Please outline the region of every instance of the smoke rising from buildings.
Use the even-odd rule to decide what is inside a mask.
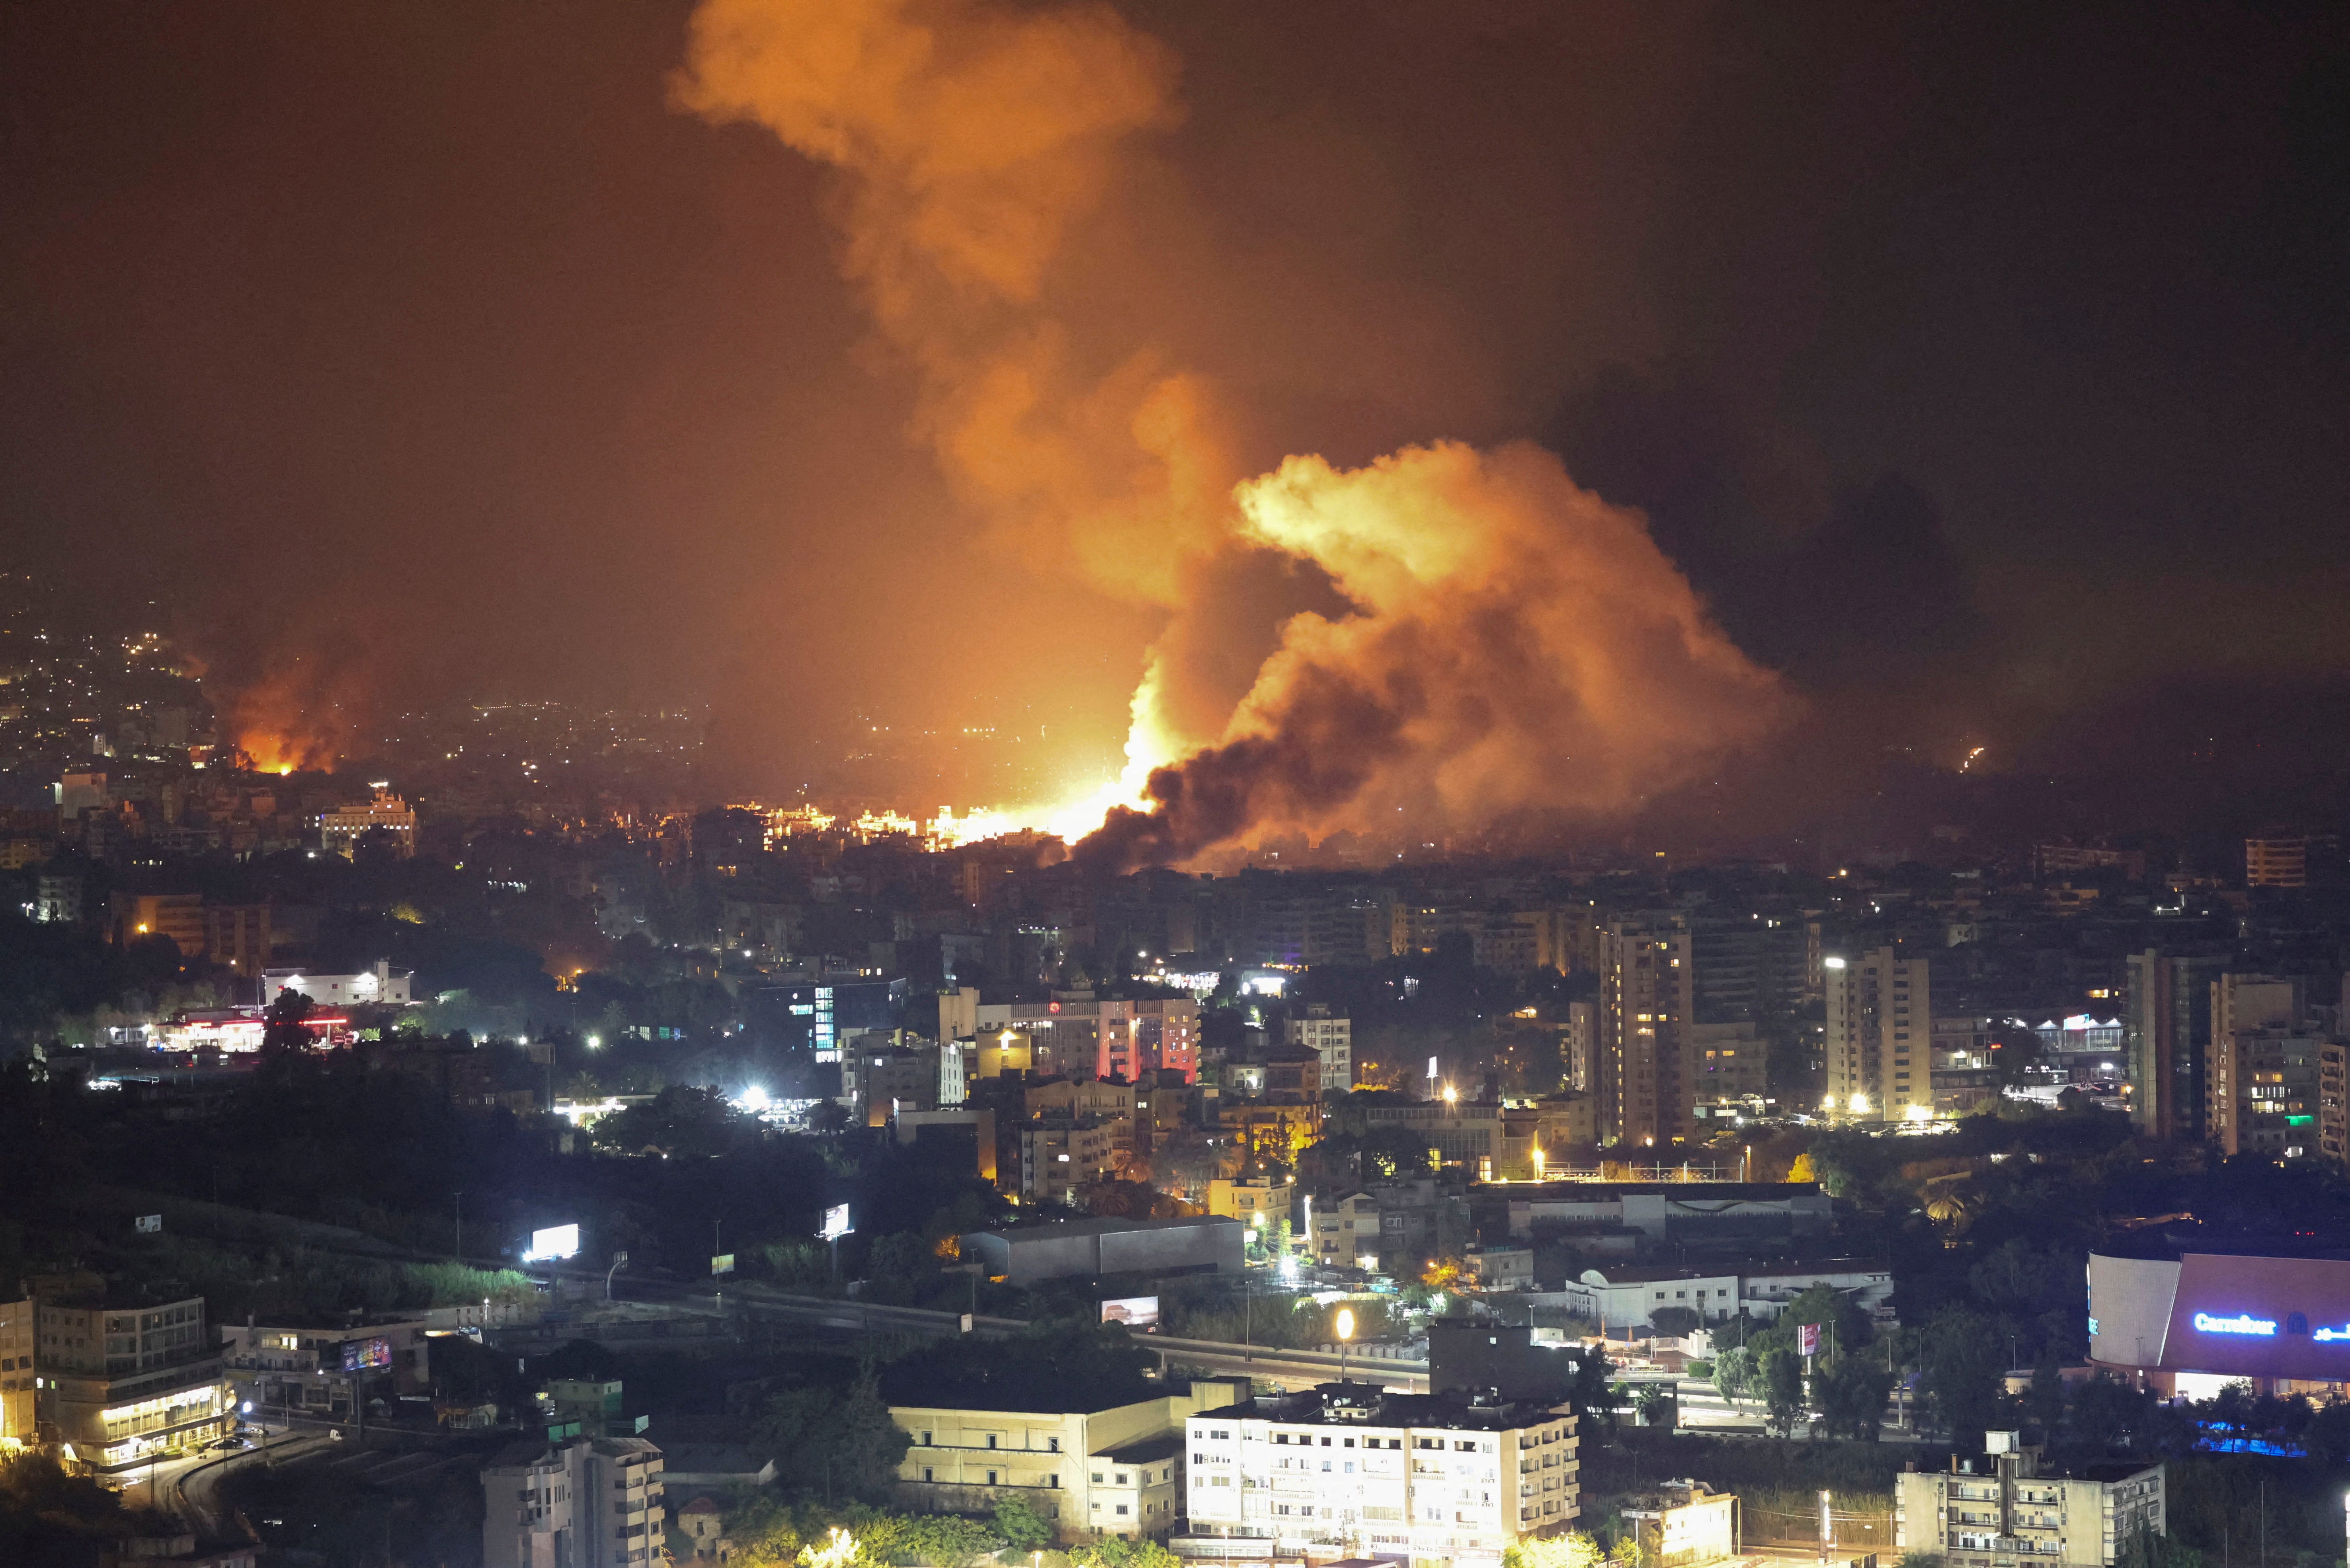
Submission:
[[[1405,450],[1358,471],[1338,472],[1318,457],[1297,457],[1238,491],[1247,535],[1318,564],[1353,608],[1335,617],[1308,612],[1291,618],[1221,742],[1149,776],[1149,811],[1115,811],[1089,851],[1121,867],[1180,859],[1257,834],[1460,830],[1535,815],[1585,816],[1618,810],[1773,729],[1792,700],[1712,625],[1688,583],[1649,539],[1641,519],[1574,485],[1555,456],[1523,441],[1486,454],[1455,442]]]
[[[1119,865],[1173,860],[1270,832],[1443,832],[1533,813],[1602,814],[1627,806],[1771,729],[1787,699],[1721,635],[1638,519],[1575,487],[1555,457],[1525,444],[1483,453],[1452,442],[1409,449],[1352,472],[1305,456],[1249,479],[1213,383],[1173,363],[1144,327],[1076,318],[1065,301],[1110,298],[1084,232],[1134,183],[1139,138],[1180,123],[1171,52],[1101,5],[1021,9],[969,0],[704,0],[674,90],[679,104],[715,121],[754,121],[835,171],[842,267],[863,289],[881,337],[918,374],[917,432],[1005,545],[1164,618],[1133,705],[1125,797],[1096,850]],[[1319,572],[1345,607],[1290,615],[1253,677],[1234,681],[1222,593],[1266,554]]]

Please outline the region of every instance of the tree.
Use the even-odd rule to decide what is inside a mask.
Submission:
[[[2309,1457],[2328,1467],[2338,1467],[2350,1462],[2350,1403],[2334,1401],[2315,1410],[2303,1430],[2303,1440]]]
[[[1815,1371],[1813,1387],[1822,1423],[1830,1436],[1870,1441],[1878,1440],[1880,1425],[1894,1380],[1892,1373],[1854,1356],[1843,1356]]]
[[[733,1563],[750,1568],[776,1568],[795,1562],[804,1542],[791,1510],[770,1491],[752,1490],[742,1494],[723,1515],[723,1532],[734,1543]]]
[[[1363,1179],[1396,1179],[1433,1173],[1434,1166],[1426,1141],[1404,1127],[1382,1126],[1365,1134],[1359,1141],[1360,1169]]]
[[[1578,1417],[1578,1431],[1586,1441],[1596,1439],[1601,1420],[1613,1428],[1617,1400],[1613,1381],[1614,1366],[1603,1350],[1587,1349],[1574,1355],[1575,1368],[1564,1399],[1574,1407]]]
[[[1791,1183],[1810,1183],[1817,1180],[1810,1155],[1807,1151],[1797,1155],[1790,1169],[1787,1179]]]
[[[1964,1306],[1947,1306],[1926,1324],[1919,1340],[1920,1385],[1934,1417],[1958,1448],[1980,1449],[1983,1431],[1998,1424],[2004,1367],[1997,1330],[1991,1320]]]
[[[726,1153],[744,1141],[754,1141],[764,1135],[758,1121],[735,1110],[719,1089],[688,1085],[671,1085],[646,1103],[630,1106],[596,1119],[589,1133],[597,1147],[621,1154],[637,1154],[651,1147],[673,1156],[713,1156]]]
[[[922,1292],[935,1284],[940,1277],[937,1256],[921,1236],[910,1231],[878,1238],[868,1251],[865,1263],[866,1294],[871,1300],[885,1304],[908,1305],[916,1304]]]
[[[1673,1426],[1677,1411],[1677,1402],[1671,1393],[1661,1384],[1651,1382],[1642,1386],[1635,1399],[1635,1406],[1646,1426],[1654,1428]]]
[[[1503,1568],[1599,1568],[1606,1557],[1596,1540],[1588,1533],[1575,1532],[1561,1536],[1527,1536],[1503,1551]]]
[[[1756,1361],[1752,1352],[1744,1345],[1735,1345],[1721,1352],[1714,1361],[1713,1381],[1716,1388],[1725,1399],[1732,1403],[1750,1393],[1754,1386],[1757,1375]]]
[[[1699,1313],[1690,1308],[1668,1306],[1655,1309],[1649,1314],[1649,1325],[1657,1334],[1676,1338],[1686,1336],[1701,1325]]]
[[[2052,1438],[2061,1427],[2066,1408],[2060,1368],[2053,1358],[2043,1356],[2033,1371],[2028,1390],[2023,1399],[2023,1415],[2028,1423]]]
[[[1025,1499],[1014,1494],[998,1498],[993,1510],[995,1530],[1014,1551],[1024,1552],[1035,1551],[1052,1543],[1055,1532],[1053,1525],[1042,1517]]]
[[[1804,1418],[1804,1411],[1800,1359],[1794,1351],[1774,1348],[1763,1352],[1759,1367],[1766,1429],[1782,1438],[1790,1437]]]
[[[812,1386],[783,1390],[770,1397],[754,1430],[761,1442],[775,1454],[779,1470],[792,1484],[816,1495],[879,1504],[893,1494],[899,1467],[911,1438],[892,1421],[869,1369],[845,1389]]]
[[[262,1045],[263,1052],[277,1053],[305,1050],[314,1043],[315,1035],[305,1023],[313,1012],[312,999],[299,991],[289,988],[281,992],[263,1012],[265,1026]]]
[[[1184,1560],[1165,1547],[1147,1539],[1129,1540],[1120,1536],[1107,1536],[1072,1553],[1073,1560],[1083,1568],[1183,1568]]]

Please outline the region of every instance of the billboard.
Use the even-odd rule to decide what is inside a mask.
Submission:
[[[1156,1331],[1159,1322],[1159,1298],[1156,1295],[1103,1300],[1100,1308],[1100,1320],[1103,1324],[1120,1323],[1135,1333]]]
[[[714,1276],[733,1273],[735,1265],[735,1255],[731,1253],[713,1255],[711,1260],[711,1273]]]
[[[149,1234],[161,1233],[162,1230],[162,1216],[159,1214],[138,1216],[135,1227],[137,1232]]]
[[[849,1205],[841,1204],[827,1209],[825,1212],[821,1236],[828,1241],[852,1231],[849,1220]]]
[[[329,1343],[320,1347],[319,1359],[321,1372],[352,1375],[367,1371],[389,1368],[392,1363],[391,1345],[388,1338],[378,1337]]]
[[[1807,1357],[1814,1355],[1817,1353],[1820,1336],[1820,1325],[1815,1324],[1805,1324],[1798,1326],[1797,1331],[1799,1353]]]
[[[533,1232],[529,1248],[523,1255],[524,1262],[537,1262],[567,1259],[577,1255],[580,1249],[579,1226],[573,1223],[537,1230]]]

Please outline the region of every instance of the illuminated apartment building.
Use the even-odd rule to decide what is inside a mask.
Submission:
[[[1322,1555],[1449,1563],[1459,1568],[1498,1568],[1503,1552],[1525,1536],[1565,1532],[1578,1517],[1579,1493],[1575,1417],[1540,1402],[1508,1402],[1488,1394],[1399,1395],[1371,1384],[1339,1382],[1296,1394],[1265,1395],[1189,1417],[1186,1512],[1192,1536],[1241,1539],[1277,1558]]]
[[[1688,1030],[1694,1010],[1694,976],[1690,932],[1679,919],[1659,915],[1611,921],[1599,938],[1600,1034],[1596,1062],[1597,1129],[1600,1139],[1635,1147],[1666,1146],[1692,1133],[1694,1085]]]
[[[35,1439],[36,1419],[35,1355],[36,1332],[36,1304],[30,1298],[23,1301],[0,1303],[0,1454],[16,1446],[30,1446]]]
[[[1826,1106],[1831,1115],[1849,1120],[1887,1120],[1930,1117],[1934,1109],[1931,1054],[1933,1030],[1929,967],[1927,959],[1902,959],[1894,949],[1886,948],[1848,957],[1831,954],[1823,958],[1825,1005]]]
[[[1093,999],[1085,992],[1045,1002],[974,1003],[969,1008],[971,1033],[983,1039],[1014,1033],[1031,1040],[1037,1071],[1103,1078],[1120,1076],[1133,1083],[1146,1071],[1179,1069],[1189,1083],[1196,1078],[1200,1023],[1198,1002],[1191,999],[1127,1001]]]
[[[318,823],[322,848],[348,858],[352,857],[359,844],[370,834],[380,833],[400,857],[411,858],[415,853],[416,815],[402,798],[385,788],[377,788],[370,801],[340,805],[321,815]]]

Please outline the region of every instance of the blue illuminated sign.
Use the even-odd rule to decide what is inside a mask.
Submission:
[[[2322,1342],[2342,1342],[2350,1341],[2350,1324],[2343,1327],[2320,1327],[2314,1330],[2312,1334],[2313,1339]]]
[[[2199,1331],[2210,1333],[2262,1336],[2274,1336],[2277,1325],[2273,1320],[2256,1319],[2243,1314],[2230,1318],[2216,1317],[2199,1312],[2192,1318],[2193,1326]]]

